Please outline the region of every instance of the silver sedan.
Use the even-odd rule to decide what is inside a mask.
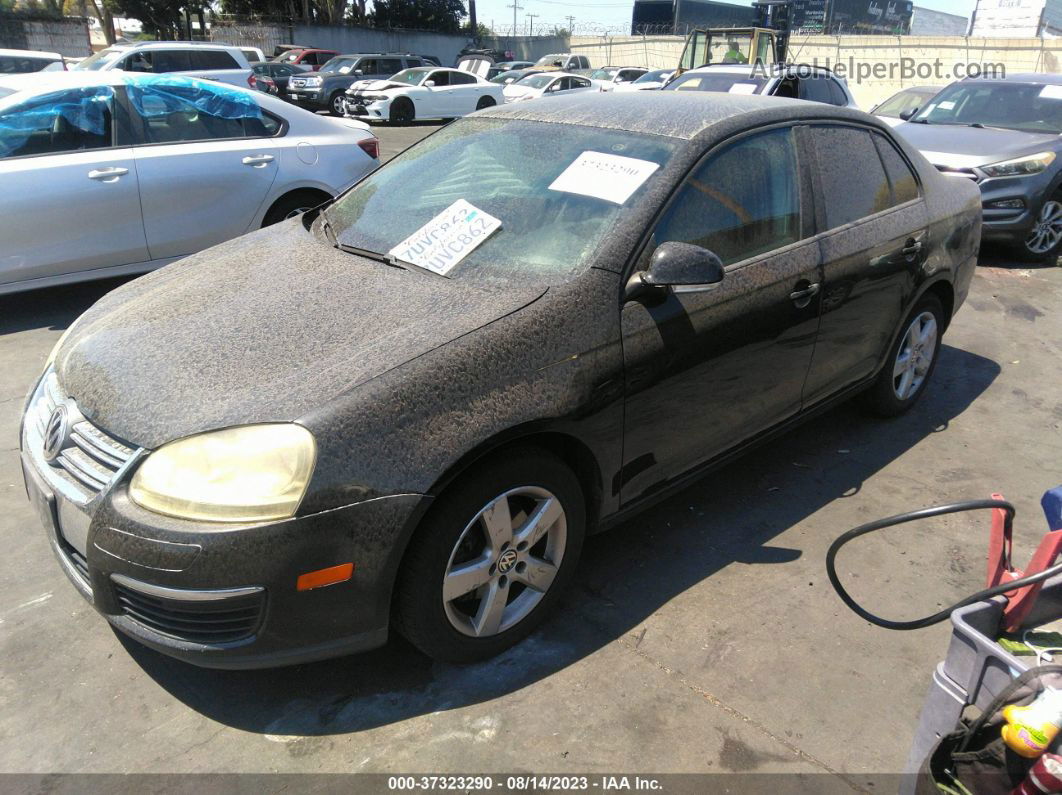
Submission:
[[[57,72],[0,78],[0,250],[0,294],[70,282],[148,271],[246,232],[285,219],[338,195],[378,165],[378,142],[363,122],[318,116],[261,93],[186,77],[121,73]]]

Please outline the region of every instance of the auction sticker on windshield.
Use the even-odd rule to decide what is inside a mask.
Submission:
[[[461,199],[456,201],[411,235],[392,248],[387,254],[444,276],[503,224],[500,220]]]
[[[621,205],[660,167],[658,163],[616,155],[592,151],[585,151],[560,174],[549,187],[550,190],[572,193],[598,198]]]

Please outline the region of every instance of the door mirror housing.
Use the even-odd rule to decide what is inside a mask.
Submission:
[[[906,110],[900,113],[899,118],[905,121],[909,120],[918,113],[922,109],[919,107],[914,107],[914,108]]]
[[[426,80],[423,85],[427,88],[432,88],[436,86],[435,81],[431,80]]]
[[[364,74],[363,70],[359,68],[360,69],[355,69],[353,72],[354,75],[361,76]]]
[[[702,247],[686,243],[669,241],[658,246],[651,257],[648,270],[635,273],[627,284],[626,295],[628,300],[636,299],[648,292],[672,289],[676,292],[703,292],[724,279],[724,266],[720,258],[713,252]]]

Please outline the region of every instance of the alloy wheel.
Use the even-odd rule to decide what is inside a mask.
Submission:
[[[539,487],[523,486],[506,491],[486,504],[465,528],[452,551],[443,580],[442,597],[446,615],[451,625],[463,634],[475,637],[489,637],[506,631],[527,617],[543,598],[555,579],[564,555],[567,538],[567,522],[563,507],[554,493]]]
[[[893,370],[893,388],[897,398],[904,401],[915,395],[921,387],[931,367],[936,348],[938,330],[936,318],[932,312],[924,311],[913,320],[905,333],[897,354]]]
[[[1048,200],[1044,204],[1029,236],[1026,240],[1025,245],[1031,253],[1039,255],[1045,254],[1057,246],[1062,239],[1062,202],[1055,200]]]

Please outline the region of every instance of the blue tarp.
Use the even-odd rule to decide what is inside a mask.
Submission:
[[[200,112],[223,119],[262,118],[262,110],[251,93],[223,84],[206,82],[176,75],[129,75],[126,80],[128,96],[136,111],[147,118],[162,116],[177,112]]]
[[[23,105],[18,105],[0,114],[0,157],[6,157],[22,148],[33,133],[40,131],[53,131],[60,116],[72,127],[93,135],[102,136],[108,132],[107,120],[111,109],[114,90],[109,86],[92,86],[64,90],[37,96]]]

